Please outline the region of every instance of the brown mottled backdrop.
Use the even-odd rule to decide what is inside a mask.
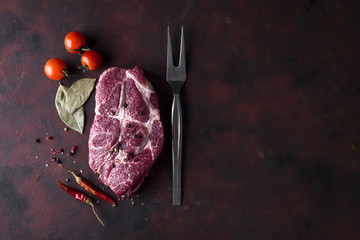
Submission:
[[[229,1],[115,1],[110,0],[52,1],[2,0],[0,4],[0,239],[219,239],[360,239],[359,217],[360,210],[360,2],[355,0]],[[94,115],[94,92],[85,106],[86,118],[84,135],[63,130],[65,126],[59,118],[54,105],[57,82],[47,79],[43,72],[44,62],[53,57],[65,59],[74,76],[61,81],[67,86],[83,77],[99,77],[102,71],[112,66],[141,67],[159,95],[159,103],[165,130],[165,145],[160,157],[136,195],[119,202],[115,208],[102,201],[97,202],[95,207],[106,226],[102,227],[93,215],[90,207],[73,199],[57,187],[56,180],[70,178],[69,185],[78,187],[70,175],[50,162],[51,148],[63,148],[67,153],[74,144],[79,148],[74,156],[59,155],[67,167],[83,172],[83,176],[102,187],[87,164],[89,131]],[[182,91],[182,101],[184,120],[183,165],[183,206],[172,207],[170,109],[173,94],[165,79],[166,55],[166,25],[170,25],[176,46],[180,28],[184,24],[188,70],[188,80]],[[83,32],[89,40],[89,45],[104,56],[104,64],[100,70],[84,73],[76,69],[80,57],[66,52],[63,45],[65,34],[75,30]],[[46,141],[47,133],[54,137]]]

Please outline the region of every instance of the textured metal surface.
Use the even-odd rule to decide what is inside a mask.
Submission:
[[[1,1],[0,12],[0,239],[360,239],[358,221],[360,214],[360,92],[359,3],[355,1],[320,0],[310,1],[205,1],[30,1]],[[70,131],[63,131],[64,127],[53,104],[58,83],[45,78],[42,65],[51,57],[59,57],[65,60],[76,77],[61,81],[67,85],[82,77],[98,77],[102,70],[112,66],[141,67],[159,95],[159,105],[166,132],[164,150],[136,196],[119,202],[115,209],[101,200],[95,207],[106,226],[102,227],[93,215],[89,207],[71,198],[55,185],[57,180],[72,179],[66,184],[77,187],[71,176],[50,162],[50,149],[62,147],[67,152],[74,145],[78,146],[78,152],[70,158],[62,156],[64,165],[70,168],[83,171],[83,176],[100,186],[87,164],[87,140],[94,113],[94,93],[86,104],[86,127],[83,135]],[[166,59],[166,28],[168,24],[177,33],[183,24],[186,35],[188,80],[182,91],[184,125],[183,148],[183,206],[172,207],[170,111],[172,92],[165,79]],[[68,31],[81,30],[91,42],[90,46],[104,55],[104,64],[101,70],[84,74],[76,70],[80,57],[66,52],[63,46],[63,39]],[[46,141],[46,133],[50,134],[55,138]]]

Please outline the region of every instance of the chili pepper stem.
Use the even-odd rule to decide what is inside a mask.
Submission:
[[[103,226],[105,226],[101,219],[100,218],[97,214],[95,210],[95,209],[94,205],[90,199],[87,199],[86,202],[88,204],[91,206],[94,214],[97,218],[98,220],[102,225]]]
[[[77,176],[74,172],[66,168],[66,167],[59,163],[59,166],[73,175],[77,183],[80,184],[81,180],[81,177]]]
[[[100,223],[104,226],[104,224],[95,211],[95,208],[93,202],[89,197],[78,190],[75,189],[67,186],[61,183],[59,179],[57,182],[57,183],[60,188],[69,194],[76,199],[87,204],[91,206],[94,213]]]

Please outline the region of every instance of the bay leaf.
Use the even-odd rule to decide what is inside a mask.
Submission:
[[[89,97],[93,89],[94,89],[96,78],[85,78],[78,80],[68,89],[65,100],[65,106],[68,112],[73,113],[85,103]]]
[[[55,101],[55,105],[59,115],[62,121],[70,128],[82,134],[84,126],[85,118],[85,116],[84,107],[82,106],[75,111],[74,113],[70,113],[66,108],[66,99],[68,95],[69,88],[60,84],[56,94]]]

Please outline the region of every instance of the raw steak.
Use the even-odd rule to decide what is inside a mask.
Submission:
[[[144,77],[141,69],[136,66],[134,69],[128,69],[115,67],[107,70],[102,73],[96,86],[96,94],[95,98],[96,104],[95,111],[96,115],[90,131],[89,140],[89,165],[94,172],[100,174],[99,178],[103,183],[111,188],[118,196],[129,195],[133,194],[141,184],[159,155],[162,149],[164,139],[163,128],[158,107],[158,97],[149,81]]]

